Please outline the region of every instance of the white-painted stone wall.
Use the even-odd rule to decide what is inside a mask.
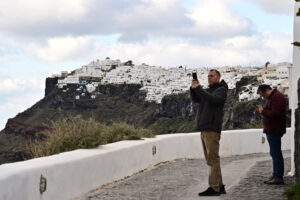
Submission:
[[[293,158],[294,154],[294,142],[295,122],[295,110],[298,106],[298,97],[297,90],[298,86],[297,82],[300,77],[300,47],[293,46],[293,67],[290,68],[289,87],[289,97],[291,113],[292,113],[291,119],[291,133],[292,131],[291,138],[291,155]],[[296,41],[300,42],[300,17],[295,15],[299,10],[300,6],[300,2],[296,2],[295,4],[294,11],[294,41]],[[294,159],[291,160],[292,164],[291,174],[292,176],[295,172],[294,163]]]
[[[160,135],[155,138],[136,141],[123,141],[102,146],[96,149],[71,151],[52,156],[34,159],[22,162],[0,165],[0,200],[65,200],[72,199],[98,187],[104,184],[118,180],[147,168],[151,167],[158,163],[172,160],[180,158],[203,158],[203,153],[201,145],[199,133],[190,133],[188,134],[178,134]],[[265,152],[269,151],[268,144],[261,129],[250,129],[246,130],[223,131],[221,138],[221,143],[220,156],[228,156]],[[46,191],[42,194],[39,192],[41,175],[47,179],[47,186]],[[283,138],[283,149],[290,149],[290,128],[287,134]],[[157,152],[153,156],[153,149]]]

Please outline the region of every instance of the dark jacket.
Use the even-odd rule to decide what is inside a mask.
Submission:
[[[286,131],[286,114],[285,110],[286,108],[286,104],[284,95],[277,90],[275,88],[267,99],[267,102],[262,112],[264,128],[263,132],[266,133],[280,134],[282,135],[287,132]]]
[[[228,86],[223,80],[222,82],[211,85],[206,89],[204,89],[200,86],[196,88],[190,88],[190,94],[193,102],[198,103],[198,107],[197,111],[196,118],[197,127],[199,131],[213,131],[221,133],[222,128],[223,114],[223,110],[227,95]]]

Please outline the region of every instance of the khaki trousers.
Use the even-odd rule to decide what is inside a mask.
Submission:
[[[220,187],[223,185],[222,181],[222,177],[220,164],[219,149],[219,143],[221,135],[219,133],[212,131],[202,131],[201,133],[201,137],[204,155],[206,160],[209,167],[209,177],[208,182],[210,187],[212,187],[215,191],[219,192],[220,191]]]

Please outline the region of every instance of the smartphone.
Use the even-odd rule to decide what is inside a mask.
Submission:
[[[192,73],[193,80],[197,80],[197,73],[195,72]]]

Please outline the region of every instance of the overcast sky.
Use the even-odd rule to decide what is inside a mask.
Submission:
[[[172,67],[181,65],[189,67],[212,67],[228,65],[261,66],[267,61],[274,63],[285,61],[292,62],[293,23],[294,1],[290,0],[170,0],[23,0],[0,0],[0,125],[0,129],[4,128],[7,119],[28,108],[43,97],[45,77],[64,70],[73,70],[96,59],[103,59],[107,57],[123,61],[132,60],[135,64],[144,63],[167,67]]]

